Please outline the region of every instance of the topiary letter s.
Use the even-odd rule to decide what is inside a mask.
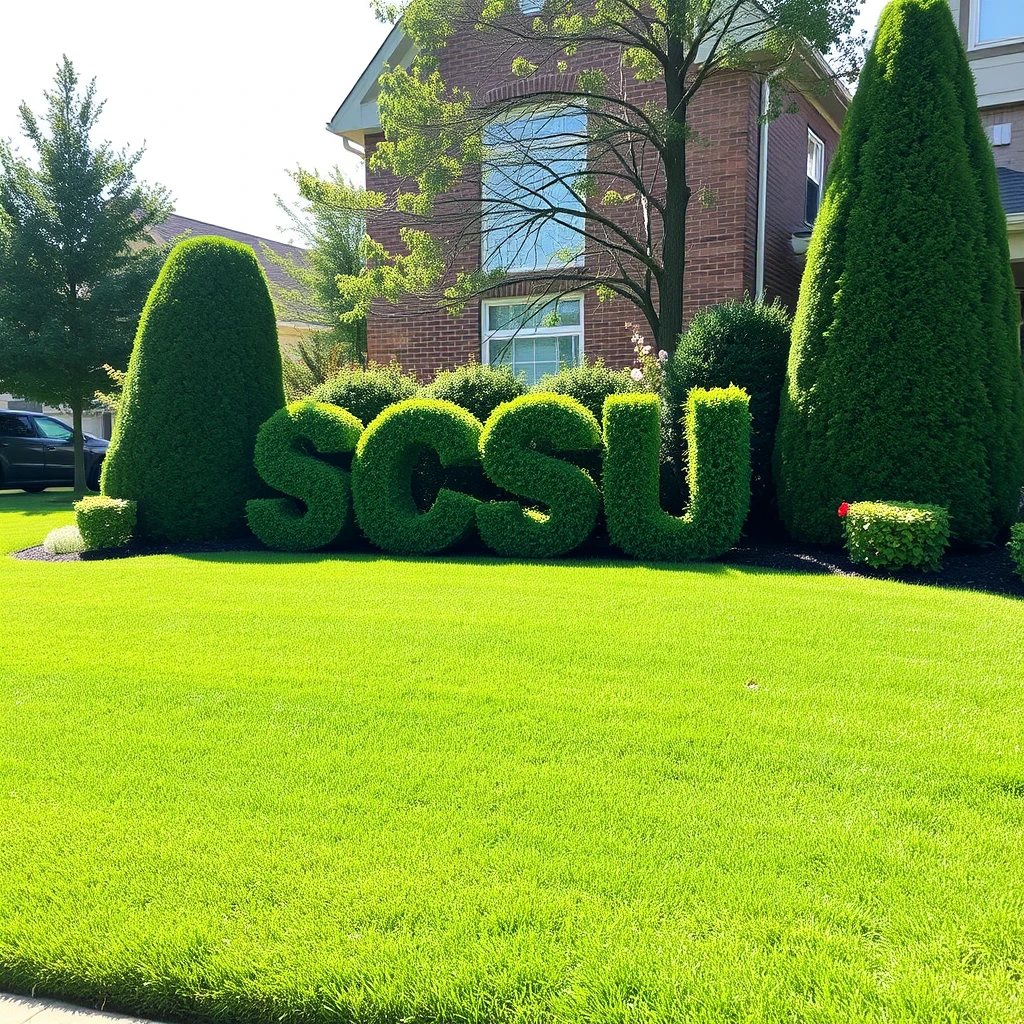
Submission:
[[[102,493],[138,502],[137,538],[149,540],[180,541],[222,540],[246,534],[245,501],[263,490],[252,459],[259,426],[285,404],[275,315],[266,280],[251,248],[222,238],[202,237],[181,241],[171,251],[151,291],[141,317],[113,439],[103,467]]]
[[[265,483],[290,497],[250,500],[246,506],[249,525],[256,537],[268,547],[285,551],[313,551],[327,546],[341,534],[350,521],[351,492],[350,473],[314,455],[309,448],[322,455],[336,455],[354,452],[363,429],[359,420],[346,410],[324,403],[300,400],[277,412],[260,428],[255,447],[255,465]]]
[[[739,539],[749,506],[751,469],[749,396],[742,389],[733,387],[708,390],[692,389],[685,405],[690,503],[686,514],[678,518],[661,509],[659,497],[660,402],[655,394],[611,395],[604,405],[605,463],[603,476],[605,509],[610,539],[627,554],[647,560],[681,561],[710,559],[723,553]]]
[[[482,540],[498,554],[508,557],[552,557],[565,554],[584,542],[592,531],[601,505],[598,488],[585,470],[555,457],[550,453],[588,451],[601,447],[601,430],[593,414],[573,398],[552,394],[531,394],[499,406],[488,420],[479,443],[485,472],[492,482],[508,491],[549,507],[546,513],[525,509],[513,501],[486,502],[477,507],[477,521]]]
[[[412,494],[412,471],[424,447],[434,448],[443,467],[471,464],[479,460],[478,448],[482,425],[473,415],[451,402],[431,399],[412,399],[387,407],[366,429],[358,445],[352,468],[353,497],[357,522],[369,540],[383,550],[396,553],[423,554],[439,552],[463,539],[474,523],[478,500],[468,495],[442,487],[429,511],[420,511]]]

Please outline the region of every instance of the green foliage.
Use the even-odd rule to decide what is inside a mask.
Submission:
[[[348,411],[330,404],[299,401],[277,412],[259,429],[254,452],[255,466],[265,483],[289,497],[252,499],[246,505],[249,526],[256,537],[270,548],[287,551],[313,551],[327,546],[336,540],[350,523],[351,494],[350,473],[322,457],[338,456],[354,452],[363,429],[362,423]]]
[[[846,121],[808,253],[778,429],[776,456],[780,514],[793,536],[826,544],[840,541],[837,503],[881,494],[949,508],[953,537],[970,542],[987,542],[1013,520],[1024,475],[1024,388],[1018,338],[1019,307],[1010,270],[1005,215],[1000,204],[991,149],[980,123],[971,71],[946,0],[895,0],[886,8]]]
[[[864,562],[875,568],[900,570],[907,567],[938,572],[950,537],[950,523],[948,511],[938,506],[863,501],[849,504],[842,520],[847,549],[853,562]]]
[[[136,526],[137,516],[136,501],[112,498],[101,495],[90,495],[75,503],[76,523],[81,534],[86,548],[90,550],[125,547],[131,539]]]
[[[470,412],[483,423],[497,407],[524,394],[527,390],[525,384],[512,373],[509,367],[491,367],[472,362],[454,369],[440,371],[432,382],[423,389],[423,397],[440,399],[453,402]]]
[[[725,387],[734,383],[750,394],[752,492],[749,525],[774,522],[776,513],[772,472],[772,461],[781,390],[784,382],[792,323],[790,315],[778,301],[769,304],[745,300],[731,301],[698,311],[669,363],[666,374],[666,389],[673,408],[680,409],[692,388]]]
[[[1024,523],[1016,523],[1011,527],[1010,536],[1010,540],[1007,546],[1013,560],[1018,575],[1024,580]]]
[[[578,366],[562,368],[557,374],[543,376],[531,390],[535,393],[552,393],[564,395],[574,399],[590,411],[599,422],[603,414],[605,400],[611,395],[636,391],[637,387],[628,370],[613,370],[606,367],[602,360],[591,362],[584,361]]]
[[[188,238],[174,247],[151,292],[141,318],[112,442],[104,463],[102,486],[104,495],[137,500],[139,537],[148,540],[187,541],[219,540],[245,534],[245,500],[264,492],[252,461],[259,427],[284,404],[275,314],[263,272],[249,247],[220,238]]]
[[[293,349],[282,345],[282,366],[284,393],[289,402],[297,401],[308,398],[311,393],[351,365],[350,350],[336,341],[333,332],[314,330],[299,338]]]
[[[727,550],[739,539],[750,501],[750,427],[749,396],[737,387],[693,391],[688,396],[685,415],[688,455],[689,508],[684,516],[673,516],[663,510],[659,500],[659,464],[661,408],[657,395],[613,395],[606,400],[604,412],[605,462],[603,479],[605,511],[611,542],[633,557],[651,560],[683,561],[713,558]]]
[[[481,503],[477,509],[478,528],[483,541],[497,553],[507,557],[553,557],[567,553],[586,541],[594,527],[602,501],[596,484],[584,470],[557,457],[558,453],[592,451],[601,447],[601,431],[597,420],[582,404],[562,395],[530,394],[500,406],[487,421],[480,442],[484,470],[492,482],[507,491],[541,506],[524,508],[512,500]]]
[[[75,525],[66,525],[49,531],[44,539],[42,546],[47,554],[53,555],[76,554],[86,551],[86,545],[79,528]]]
[[[20,108],[21,128],[38,157],[34,167],[8,142],[0,141],[0,389],[32,400],[71,408],[75,438],[75,486],[81,492],[86,487],[81,415],[93,403],[95,393],[109,385],[104,366],[126,367],[139,314],[166,252],[152,246],[147,230],[172,212],[165,190],[141,185],[134,176],[143,151],[115,151],[107,141],[96,145],[91,138],[104,105],[95,97],[95,79],[80,95],[78,74],[66,56],[56,71],[54,89],[45,93],[47,108],[41,120],[23,103]]]
[[[433,399],[411,399],[385,409],[363,432],[352,466],[352,484],[356,519],[367,538],[384,551],[415,554],[436,553],[454,545],[471,531],[479,501],[469,495],[441,487],[428,511],[418,509],[412,490],[413,470],[425,447],[436,451],[442,467],[471,465],[479,461],[480,422],[467,411],[450,402]]]
[[[353,313],[353,302],[343,297],[338,287],[338,276],[358,275],[363,266],[360,250],[365,232],[366,209],[374,206],[372,195],[354,187],[336,166],[325,179],[300,167],[289,173],[301,198],[297,210],[277,196],[277,205],[287,216],[307,253],[301,263],[263,246],[263,256],[281,268],[297,283],[294,289],[273,289],[273,296],[280,319],[329,325],[327,331],[318,331],[308,339],[298,361],[286,360],[286,388],[298,397],[298,375],[303,367],[309,372],[302,398],[327,378],[321,371],[322,364],[367,363],[366,316]]]
[[[350,367],[342,369],[312,393],[312,400],[342,407],[351,413],[364,424],[369,424],[387,407],[416,396],[420,388],[414,377],[404,373],[396,363],[385,366],[370,364],[368,368]]]

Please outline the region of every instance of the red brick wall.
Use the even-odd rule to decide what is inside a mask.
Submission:
[[[708,80],[691,111],[692,124],[702,142],[689,147],[689,179],[694,192],[688,219],[685,317],[689,319],[698,308],[754,292],[759,138],[759,84],[749,75],[724,74]],[[369,356],[380,363],[395,359],[425,379],[439,369],[480,358],[481,332],[479,302],[472,303],[455,319],[426,302],[413,301],[396,306],[376,303],[368,327]],[[799,137],[799,116],[789,115],[771,127],[769,216],[771,290],[792,302],[800,273],[785,234],[785,252],[780,251],[782,234],[802,227],[806,136]],[[508,69],[513,53],[496,53],[495,35],[463,33],[441,55],[441,70],[447,82],[467,90],[478,103],[528,93],[532,81],[515,80]],[[602,358],[613,368],[633,363],[630,322],[641,324],[644,335],[651,337],[641,312],[624,298],[601,303],[590,290],[584,305],[584,350],[588,359]],[[461,182],[458,205],[439,217],[441,238],[456,230],[458,209],[479,208],[479,182]],[[399,229],[403,221],[392,213],[371,216],[367,230],[390,251],[400,250]],[[616,52],[608,46],[579,55],[579,67],[616,66]],[[522,280],[500,294],[551,293],[550,283],[538,288],[525,274]],[[367,169],[367,187],[388,192],[397,183],[387,175]],[[462,270],[479,268],[479,243],[472,241],[464,248]],[[612,213],[623,226],[636,214],[622,206]],[[601,260],[599,248],[589,244],[586,259],[590,267]],[[831,137],[814,121],[815,129],[829,143]],[[371,154],[379,138],[370,137],[366,148]],[[638,100],[652,86],[636,86]],[[793,221],[792,208],[799,212],[799,221]]]

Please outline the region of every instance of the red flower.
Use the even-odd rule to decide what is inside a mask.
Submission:
[[[838,517],[845,517],[849,512],[850,508],[850,504],[847,502],[843,502],[838,509]]]

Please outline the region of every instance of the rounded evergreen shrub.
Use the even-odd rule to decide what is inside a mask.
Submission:
[[[574,399],[590,411],[599,422],[603,414],[605,399],[611,395],[637,391],[637,384],[632,380],[629,369],[613,370],[606,367],[601,359],[591,362],[584,362],[577,366],[563,368],[556,374],[546,375],[530,390],[534,393],[552,393],[564,395]]]
[[[345,409],[367,426],[387,407],[414,397],[419,393],[419,386],[415,378],[405,373],[394,363],[384,366],[372,364],[368,368],[348,367],[341,370],[333,377],[314,390],[310,397],[313,401],[332,404]]]
[[[688,395],[685,417],[688,457],[689,508],[682,517],[665,512],[659,501],[659,461],[661,410],[658,396],[652,394],[612,395],[606,401],[604,413],[605,463],[603,478],[604,505],[610,541],[630,556],[648,560],[680,561],[712,559],[728,550],[739,539],[750,504],[750,416],[748,394],[736,387],[706,390],[695,389]]]
[[[88,495],[75,503],[76,522],[87,550],[99,550],[126,546],[132,538],[137,518],[137,506],[134,501],[112,498],[101,495]]]
[[[268,547],[285,551],[313,551],[327,546],[337,539],[350,523],[351,493],[349,472],[324,458],[354,452],[362,432],[362,424],[347,410],[325,403],[298,401],[275,413],[260,429],[255,446],[255,466],[267,484],[288,497],[250,500],[247,504],[248,521],[254,535]]]
[[[705,389],[737,385],[750,395],[751,426],[751,509],[747,527],[764,528],[775,522],[776,514],[772,461],[780,397],[786,371],[792,321],[788,312],[778,301],[768,304],[745,300],[731,301],[697,311],[666,369],[666,390],[673,409],[681,410],[692,388]],[[681,424],[675,416],[675,437],[683,442]],[[679,450],[685,460],[685,442],[679,444]]]
[[[525,382],[514,376],[509,367],[491,367],[472,362],[460,366],[453,370],[441,370],[432,382],[422,390],[423,397],[449,401],[467,410],[483,423],[497,407],[526,393],[527,389]]]
[[[523,396],[499,407],[487,421],[480,442],[484,471],[495,485],[545,508],[523,507],[515,501],[493,501],[480,504],[477,509],[477,523],[482,540],[499,555],[510,557],[552,557],[564,554],[584,543],[594,529],[601,503],[597,485],[584,470],[557,457],[556,453],[591,451],[601,448],[601,430],[595,417],[581,403],[560,394],[534,394]]]
[[[897,501],[948,507],[953,538],[968,542],[988,542],[1013,521],[1024,472],[1024,387],[1019,346],[1019,307],[1010,270],[1005,214],[1001,206],[991,148],[980,122],[972,76],[947,0],[893,0],[884,12],[845,123],[808,253],[777,432],[775,463],[780,514],[794,538],[836,544],[842,537],[836,506],[884,494]]]
[[[265,491],[252,462],[259,426],[284,403],[275,313],[264,275],[251,248],[222,238],[195,237],[173,247],[151,291],[141,317],[111,446],[103,464],[102,487],[104,495],[137,501],[137,537],[170,542],[220,540],[245,535],[245,501]]]
[[[435,450],[442,467],[471,465],[480,461],[478,448],[482,425],[472,414],[453,403],[434,399],[411,399],[386,408],[363,432],[352,465],[352,484],[356,520],[368,539],[382,550],[399,553],[422,554],[440,552],[464,538],[473,527],[478,499],[446,487],[441,487],[428,510],[420,511],[413,493],[413,471],[425,447]]]

